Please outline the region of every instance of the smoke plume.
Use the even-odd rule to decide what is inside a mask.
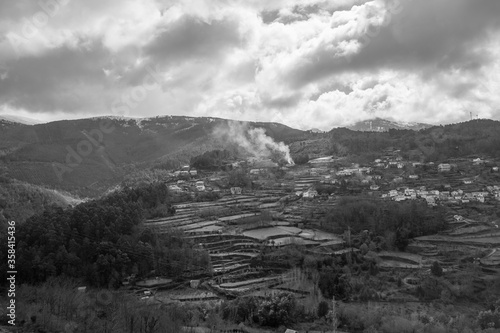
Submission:
[[[264,128],[251,128],[245,123],[229,121],[225,124],[216,128],[214,133],[219,139],[228,144],[235,144],[247,154],[257,160],[270,159],[277,162],[284,161],[289,164],[294,164],[294,163],[290,155],[289,147],[282,142],[277,142],[272,138],[266,134]]]

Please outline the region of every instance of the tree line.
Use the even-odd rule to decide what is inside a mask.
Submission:
[[[165,184],[156,183],[134,188],[126,188],[100,199],[83,203],[73,208],[64,209],[57,207],[51,207],[44,212],[30,218],[16,230],[17,267],[19,281],[26,283],[40,283],[54,276],[65,276],[79,279],[92,286],[109,287],[118,287],[125,276],[132,274],[140,276],[155,275],[164,275],[175,278],[193,270],[208,272],[210,260],[206,252],[193,249],[178,232],[173,231],[160,235],[153,230],[142,227],[143,219],[162,210],[162,217],[175,213],[170,204],[171,197]],[[7,262],[6,258],[2,258],[2,265]]]

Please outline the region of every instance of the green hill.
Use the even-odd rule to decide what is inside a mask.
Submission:
[[[228,120],[216,118],[198,118],[178,116],[166,116],[139,120],[110,117],[60,121],[30,126],[12,123],[0,131],[0,170],[4,169],[3,176],[34,184],[47,186],[78,193],[84,196],[91,196],[102,193],[106,189],[120,182],[126,174],[170,161],[178,163],[189,163],[190,158],[208,150],[224,148],[228,144],[213,134],[229,124]],[[262,127],[267,135],[278,141],[289,141],[296,137],[301,136],[304,132],[276,123],[249,123],[245,125],[240,122],[235,122],[249,128]]]

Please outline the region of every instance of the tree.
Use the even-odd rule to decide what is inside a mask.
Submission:
[[[318,304],[317,313],[318,317],[321,318],[327,315],[329,310],[329,307],[328,302],[327,302],[323,300]]]
[[[439,277],[443,275],[443,270],[439,263],[436,261],[434,261],[431,267],[431,272],[433,276]]]
[[[258,315],[261,325],[275,327],[282,325],[287,325],[293,322],[293,314],[296,306],[295,301],[292,295],[287,293],[281,293],[273,297],[268,298],[261,303],[258,311]]]

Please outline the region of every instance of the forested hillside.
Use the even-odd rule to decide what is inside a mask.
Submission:
[[[209,257],[194,249],[174,231],[160,240],[149,230],[143,230],[140,226],[143,219],[153,216],[167,216],[173,213],[170,203],[171,198],[165,185],[157,183],[133,189],[127,188],[98,200],[83,203],[73,208],[50,207],[43,214],[35,215],[17,227],[16,236],[19,241],[17,245],[17,258],[18,278],[20,283],[38,283],[54,276],[66,276],[78,279],[90,285],[109,287],[118,286],[124,277],[133,273],[143,276],[154,270],[156,274],[161,274],[175,277],[183,274],[184,270],[193,265],[208,270]],[[2,252],[2,266],[6,263],[6,252]],[[5,227],[2,232],[2,238],[5,232]]]
[[[82,201],[78,199],[66,194],[38,186],[0,177],[0,222],[4,222],[7,220],[12,220],[22,224],[25,220],[34,215],[42,212],[52,206],[64,208]]]
[[[214,149],[224,149],[227,143],[216,134],[227,130],[228,120],[216,118],[199,118],[176,116],[167,116],[144,119],[108,118],[96,118],[60,121],[30,126],[6,122],[0,133],[0,170],[7,177],[39,185],[45,185],[65,190],[85,196],[94,196],[102,194],[110,187],[120,183],[129,173],[152,167],[175,168],[182,164],[188,164],[192,157]],[[275,140],[289,142],[306,133],[277,123],[255,123],[233,122],[244,128],[263,128],[266,134]]]

